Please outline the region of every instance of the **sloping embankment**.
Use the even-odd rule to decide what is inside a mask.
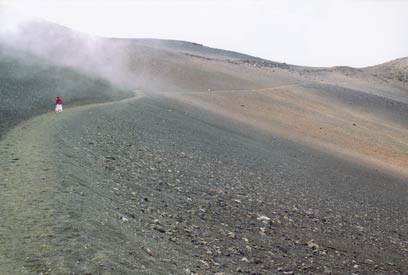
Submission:
[[[403,180],[374,171],[274,136],[264,134],[188,105],[183,105],[163,97],[148,96],[140,100],[68,109],[58,116],[50,113],[23,123],[9,133],[1,143],[1,171],[8,180],[1,183],[1,214],[5,222],[1,224],[1,274],[25,273],[62,274],[214,274],[218,272],[232,274],[236,272],[264,274],[282,272],[305,274],[320,274],[328,270],[340,274],[362,273],[366,274],[403,273],[407,266],[405,255],[408,250],[405,212],[407,207],[406,184]]]

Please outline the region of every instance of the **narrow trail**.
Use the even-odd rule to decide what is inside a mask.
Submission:
[[[214,90],[210,89],[207,91],[168,91],[152,92],[156,94],[169,95],[185,95],[204,94],[231,93],[262,92],[268,92],[276,90],[280,90],[285,88],[296,87],[302,86],[302,84],[294,83],[295,84],[280,85],[272,87],[261,88],[257,89],[236,89],[218,90]]]
[[[52,222],[53,210],[49,204],[50,195],[55,177],[55,172],[52,168],[52,164],[47,156],[47,145],[49,141],[48,128],[58,122],[58,116],[51,114],[46,114],[24,122],[10,131],[0,143],[1,156],[0,161],[0,171],[2,178],[0,185],[0,214],[2,221],[0,228],[0,274],[20,274],[30,274],[21,263],[32,259],[27,259],[26,251],[30,249],[46,250],[46,247],[41,247],[45,238],[51,233],[49,229]]]
[[[58,124],[62,118],[84,110],[106,105],[114,104],[117,102],[110,102],[67,108],[61,115],[50,112],[30,119],[20,124],[8,132],[0,142],[0,215],[1,219],[0,228],[0,275],[19,274],[32,274],[36,272],[46,274],[50,271],[43,260],[59,251],[49,240],[56,238],[55,233],[59,212],[58,190],[56,188],[58,171],[56,169],[51,156],[58,148],[53,145],[52,134],[53,125]],[[131,101],[140,99],[144,95],[140,94],[132,98],[120,101]]]

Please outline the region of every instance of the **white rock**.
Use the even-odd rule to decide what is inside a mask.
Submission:
[[[203,260],[199,260],[199,262],[203,264],[206,268],[209,268],[209,264],[205,261]]]
[[[267,224],[272,220],[268,217],[263,215],[259,216],[257,219],[258,221],[262,221],[263,223]]]

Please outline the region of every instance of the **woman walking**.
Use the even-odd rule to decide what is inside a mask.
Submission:
[[[62,99],[58,96],[55,101],[55,112],[58,113],[63,111],[62,103]]]

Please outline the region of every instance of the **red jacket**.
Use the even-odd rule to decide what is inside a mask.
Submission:
[[[57,96],[55,103],[56,104],[62,104],[62,99],[58,97]]]

